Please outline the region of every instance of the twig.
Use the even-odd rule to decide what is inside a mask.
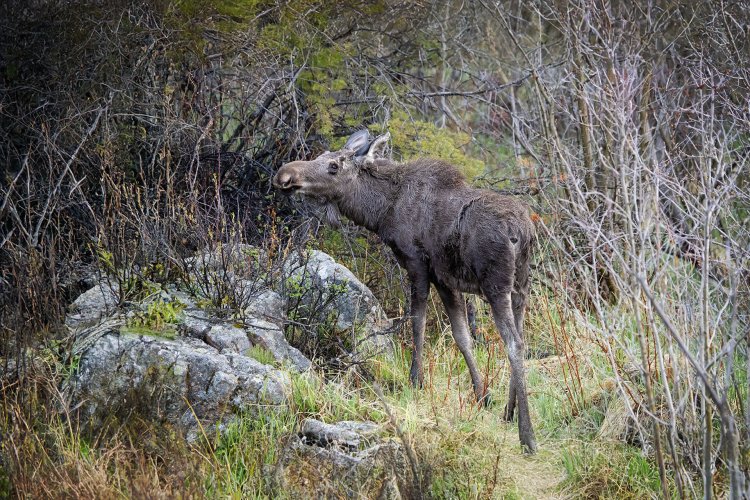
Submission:
[[[373,388],[377,396],[381,402],[388,417],[391,425],[404,446],[410,466],[414,480],[414,484],[416,488],[416,498],[420,499],[423,498],[417,456],[410,442],[406,433],[398,423],[390,408],[378,383],[374,383]]]

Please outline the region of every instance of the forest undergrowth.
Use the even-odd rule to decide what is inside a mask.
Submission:
[[[433,498],[638,498],[659,496],[661,488],[655,462],[638,447],[623,441],[628,432],[627,418],[606,359],[583,328],[564,314],[562,308],[535,286],[526,332],[530,352],[545,352],[545,357],[527,360],[531,412],[541,448],[533,457],[521,453],[514,424],[503,421],[508,378],[502,343],[479,302],[478,327],[482,340],[474,349],[483,372],[489,376],[494,405],[485,409],[476,406],[464,360],[451,338],[449,325],[433,293],[428,341],[425,353],[425,386],[417,390],[409,385],[410,343],[402,331],[394,355],[370,359],[363,370],[330,375],[330,379],[294,375],[290,407],[258,416],[244,416],[219,436],[186,445],[174,430],[135,420],[92,436],[77,427],[65,414],[60,384],[74,367],[62,365],[54,345],[40,345],[31,374],[23,382],[23,391],[7,383],[3,388],[2,450],[4,475],[0,481],[4,494],[23,497],[148,498],[198,497],[279,498],[270,481],[269,468],[275,464],[286,437],[297,432],[303,419],[311,416],[324,421],[365,420],[381,423],[395,439],[397,434],[385,410],[391,411],[405,441],[415,450],[424,493]]]

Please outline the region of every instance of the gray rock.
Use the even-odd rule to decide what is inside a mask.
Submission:
[[[246,331],[233,325],[221,324],[215,324],[205,334],[206,342],[217,348],[222,352],[231,352],[243,354],[247,352],[251,345]]]
[[[183,322],[180,326],[180,331],[186,336],[198,339],[223,352],[227,350],[242,354],[246,353],[251,346],[260,346],[268,350],[276,361],[283,364],[287,363],[289,367],[301,372],[309,370],[313,363],[298,350],[290,345],[286,339],[282,329],[278,324],[256,317],[248,317],[243,321],[226,320],[212,317],[203,309],[189,309],[183,312]],[[274,291],[270,294],[278,296]]]
[[[251,245],[243,244],[225,244],[211,250],[204,251],[186,260],[188,274],[200,292],[213,300],[229,292],[232,303],[241,309],[251,302],[255,296],[267,289],[265,282],[266,278],[267,257],[262,250]]]
[[[380,429],[378,425],[367,422],[340,422],[336,424],[326,424],[316,420],[309,419],[303,422],[301,435],[288,439],[281,453],[272,477],[274,485],[293,498],[383,498],[396,499],[409,496],[410,481],[406,459],[401,446],[392,439],[378,440],[376,436]]]
[[[327,424],[316,419],[308,418],[302,424],[301,434],[306,444],[313,445],[326,448],[336,446],[351,451],[355,451],[359,449],[361,444],[367,439],[376,436],[380,431],[380,426],[371,422],[343,421],[333,424]]]
[[[288,361],[292,367],[299,371],[303,372],[309,370],[312,365],[311,361],[306,357],[297,349],[291,346],[286,339],[282,330],[277,324],[256,318],[250,318],[245,321],[245,330],[253,345],[260,345],[269,351],[277,361],[282,362]]]
[[[281,325],[285,317],[283,300],[277,293],[267,289],[255,294],[245,313],[253,313],[243,321],[213,315],[209,309],[200,308],[193,297],[171,285],[151,296],[149,300],[180,303],[185,308],[177,315],[178,325],[167,325],[163,330],[150,332],[141,322],[148,313],[148,301],[128,304],[119,311],[116,307],[116,294],[102,281],[76,299],[66,320],[76,338],[71,355],[78,360],[78,370],[63,384],[71,406],[89,428],[99,430],[109,419],[122,420],[134,414],[151,421],[171,424],[185,432],[189,439],[196,439],[203,428],[210,432],[222,426],[238,414],[285,404],[290,383],[288,375],[249,357],[251,346],[261,346],[268,350],[279,363],[303,372],[310,369],[312,363],[286,341]],[[211,261],[207,256],[202,262]]]
[[[324,252],[312,250],[305,255],[295,255],[284,264],[284,275],[288,276],[282,288],[282,294],[290,307],[300,303],[309,309],[305,312],[312,315],[312,320],[322,323],[335,322],[332,326],[340,332],[351,334],[355,352],[390,352],[393,348],[392,338],[386,331],[391,325],[379,303],[372,293],[351,271]]]
[[[226,271],[233,272],[239,269],[245,269],[252,265],[257,265],[264,257],[262,251],[258,248],[251,245],[241,243],[232,245],[230,244],[222,245],[213,250],[207,250],[185,260],[189,270],[200,272],[210,271],[215,272],[222,272]]]
[[[72,329],[79,329],[95,325],[115,312],[118,300],[117,294],[106,280],[100,282],[79,296],[69,307],[69,312],[65,321],[66,325]]]
[[[286,304],[283,298],[276,292],[269,289],[265,289],[252,295],[249,299],[249,304],[245,307],[244,312],[246,316],[257,317],[276,324],[279,326],[283,326],[287,319],[286,314]]]
[[[69,398],[70,408],[75,408],[84,424],[93,429],[100,429],[109,419],[124,420],[134,414],[151,421],[171,424],[184,432],[189,440],[196,440],[204,431],[211,433],[233,419],[240,413],[264,411],[286,404],[290,388],[290,380],[286,374],[235,352],[220,352],[197,339],[182,337],[167,339],[129,333],[115,329],[110,329],[94,338],[80,356],[77,372],[65,383],[65,391]]]
[[[189,294],[183,290],[177,289],[175,285],[169,285],[164,293],[164,300],[167,301],[177,302],[183,304],[187,310],[197,310],[198,308],[194,297]]]
[[[180,325],[180,329],[185,336],[205,340],[207,334],[218,320],[210,318],[206,310],[194,308],[196,309],[188,309],[184,311],[182,324]]]

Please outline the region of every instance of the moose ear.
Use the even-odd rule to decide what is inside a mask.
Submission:
[[[348,139],[342,149],[347,149],[355,152],[355,156],[361,156],[365,154],[370,143],[370,136],[367,129],[363,129],[352,134]]]
[[[385,151],[387,147],[390,137],[390,133],[386,131],[386,133],[376,138],[370,145],[365,158],[365,162],[371,162],[376,159],[381,158],[385,156]]]

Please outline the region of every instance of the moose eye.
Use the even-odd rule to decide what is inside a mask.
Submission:
[[[334,175],[338,172],[339,166],[337,162],[333,161],[330,161],[328,165],[328,173],[332,175]]]

